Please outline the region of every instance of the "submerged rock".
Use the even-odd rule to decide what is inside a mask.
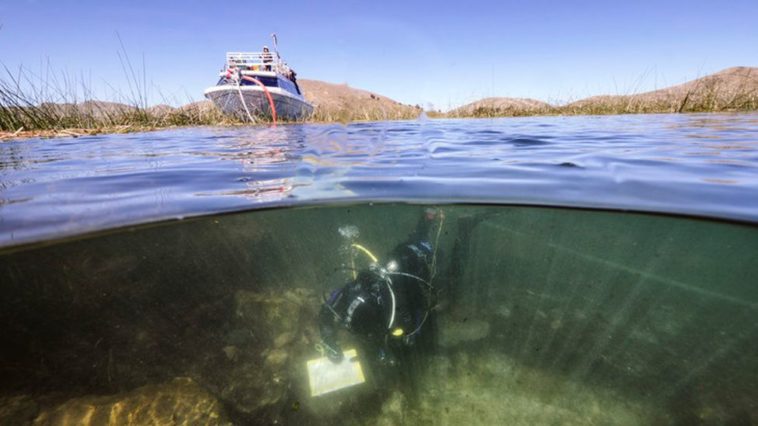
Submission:
[[[637,401],[580,383],[571,381],[563,376],[521,365],[506,355],[493,351],[471,353],[461,350],[449,357],[437,356],[430,358],[427,367],[418,379],[417,386],[419,390],[417,407],[407,407],[401,417],[392,410],[392,397],[388,400],[380,415],[390,422],[394,419],[402,418],[405,424],[436,424],[447,425],[470,424],[497,424],[520,425],[546,424],[577,425],[600,424],[652,424],[661,423],[653,407],[646,406]]]
[[[269,352],[265,357],[265,365],[273,369],[277,369],[285,365],[289,357],[287,353],[282,350],[276,349]]]
[[[376,425],[379,426],[389,426],[405,424],[406,422],[407,400],[405,396],[402,392],[395,390],[383,404],[381,413],[377,420]]]
[[[513,310],[511,306],[505,305],[500,305],[494,310],[495,315],[505,318],[509,318],[512,316]]]
[[[237,361],[239,357],[239,350],[236,346],[231,345],[227,346],[226,346],[222,349],[228,360],[233,361]]]
[[[38,403],[28,395],[16,395],[12,396],[0,397],[0,425],[6,425],[29,424],[37,415],[40,408]]]
[[[274,338],[274,343],[273,343],[275,348],[280,348],[290,343],[294,340],[295,336],[296,335],[292,332],[286,332]]]
[[[238,291],[234,299],[234,320],[226,341],[235,345],[222,348],[226,360],[234,364],[223,368],[214,369],[208,374],[218,387],[221,398],[236,410],[247,415],[255,415],[257,412],[286,403],[296,378],[292,375],[300,369],[299,356],[312,350],[316,336],[316,314],[320,303],[312,291],[304,289],[294,289],[281,292],[271,290],[266,292]]]
[[[86,425],[113,424],[192,424],[221,425],[230,424],[225,415],[219,402],[209,393],[189,378],[177,378],[168,383],[141,387],[127,393],[109,396],[86,396],[69,400],[51,409],[42,410],[33,421],[33,425],[68,424]]]
[[[490,332],[490,324],[483,320],[467,318],[461,320],[449,319],[445,319],[441,318],[439,322],[438,338],[439,345],[446,348],[455,346],[464,343],[480,340],[486,338]]]

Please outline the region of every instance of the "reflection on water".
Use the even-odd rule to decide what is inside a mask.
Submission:
[[[260,424],[748,424],[758,422],[758,360],[756,356],[758,294],[753,284],[758,268],[753,259],[758,235],[755,226],[631,213],[520,207],[441,206],[445,220],[434,222],[439,258],[433,285],[440,293],[424,331],[426,339],[395,367],[374,362],[372,353],[358,353],[367,371],[365,384],[311,398],[305,361],[319,357],[318,315],[324,294],[350,280],[350,253],[338,229],[358,228],[351,237],[384,260],[394,245],[406,238],[424,209],[415,205],[368,204],[272,210],[208,217],[0,253],[0,320],[4,326],[0,357],[0,424],[100,423],[132,417],[138,423],[161,422]],[[358,343],[355,336],[342,329],[339,336],[345,347]]]
[[[272,128],[264,129],[268,132],[258,136],[267,142],[261,144],[261,140],[247,136],[239,136],[226,139],[222,144],[226,149],[222,151],[221,158],[232,159],[242,165],[242,172],[244,176],[236,180],[245,184],[245,188],[231,190],[224,195],[246,196],[254,202],[262,203],[281,200],[289,196],[294,187],[294,167],[298,160],[295,153],[303,148],[302,134],[298,135],[299,128],[295,127],[291,131],[282,132]]]

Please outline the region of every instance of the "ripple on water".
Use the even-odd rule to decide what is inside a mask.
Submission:
[[[755,114],[706,115],[656,115],[589,117],[551,117],[463,120],[428,120],[337,125],[288,125],[276,127],[193,128],[122,135],[100,135],[72,139],[24,140],[0,144],[0,246],[128,224],[225,211],[330,200],[519,203],[611,208],[691,214],[758,221],[758,119]]]

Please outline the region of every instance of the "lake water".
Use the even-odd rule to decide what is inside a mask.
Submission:
[[[758,272],[758,114],[441,120],[333,125],[183,129],[151,133],[3,143],[0,147],[0,322],[5,326],[0,354],[0,424],[182,423],[230,424],[753,424],[758,422],[758,289],[754,283]],[[339,331],[342,348],[356,348],[366,382],[320,396],[312,396],[306,362],[319,357],[319,313],[325,296],[373,262],[367,252],[384,266],[431,208],[435,214],[425,237],[434,248],[423,308],[426,317],[415,345],[397,348],[398,364],[388,366],[355,332]]]
[[[128,224],[253,208],[339,201],[415,201],[576,206],[681,213],[755,221],[758,217],[758,114],[738,115],[648,115],[632,116],[524,118],[492,120],[432,120],[341,125],[302,125],[273,128],[207,128],[46,140],[27,140],[0,144],[0,245],[12,245]]]

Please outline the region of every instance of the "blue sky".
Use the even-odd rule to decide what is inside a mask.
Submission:
[[[322,80],[370,90],[407,103],[446,109],[487,96],[530,97],[556,103],[598,94],[619,94],[649,90],[681,82],[731,66],[758,66],[758,0],[704,1],[484,1],[428,2],[400,1],[226,1],[0,0],[0,61],[14,71],[22,64],[37,75],[49,67],[59,76],[65,74],[72,80],[85,80],[99,98],[115,99],[117,90],[129,97],[129,88],[117,53],[120,49],[119,35],[135,69],[141,75],[143,57],[151,103],[181,103],[202,98],[202,91],[214,83],[226,50],[259,50],[263,44],[271,44],[270,33],[278,33],[280,51],[301,78]]]

